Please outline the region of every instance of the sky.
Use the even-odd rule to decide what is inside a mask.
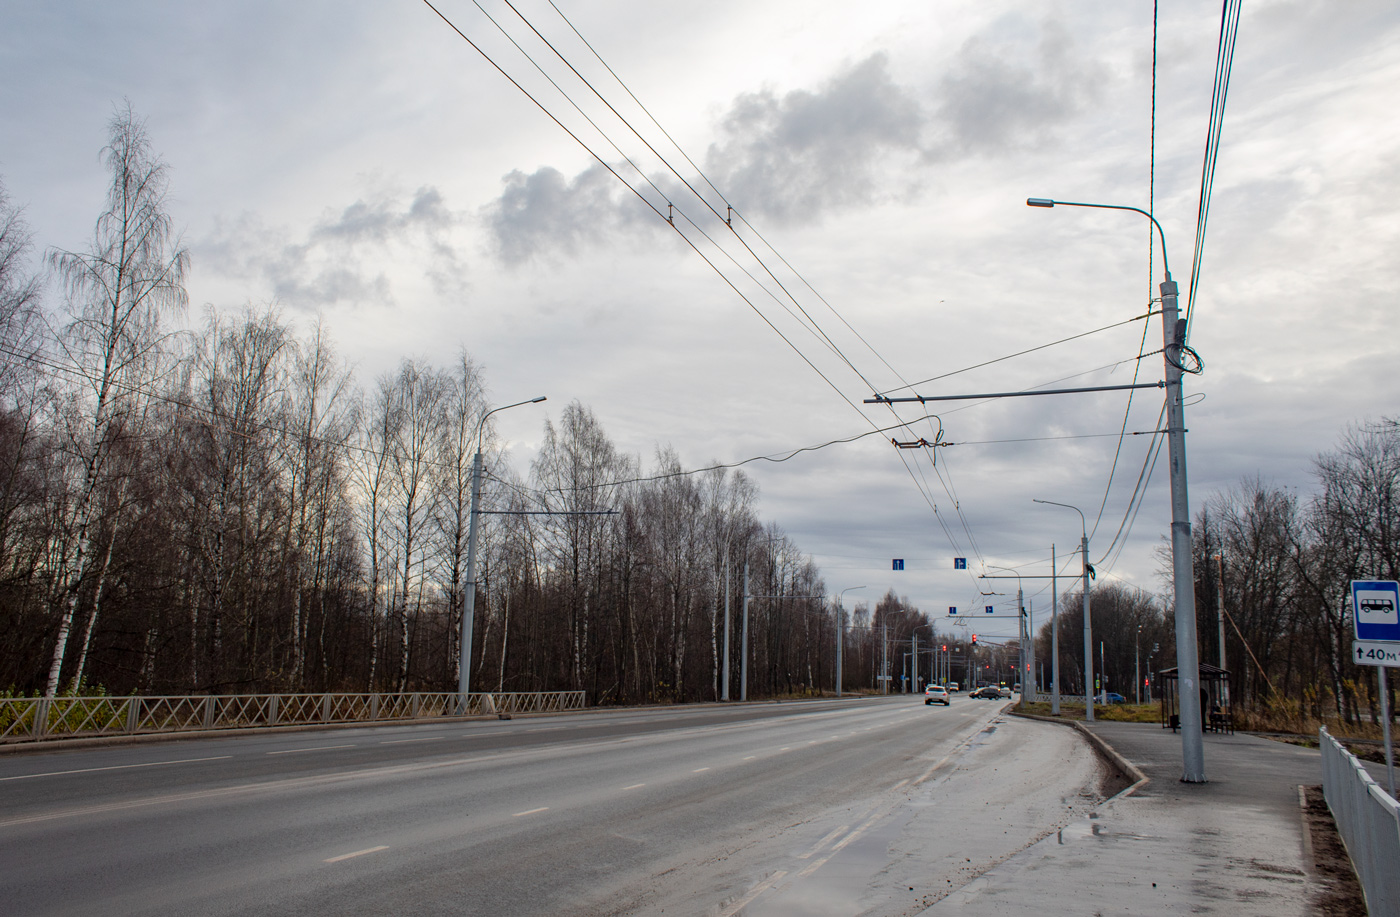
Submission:
[[[320,316],[365,388],[407,356],[446,365],[464,348],[483,367],[493,405],[544,395],[550,400],[495,415],[513,469],[526,475],[546,422],[575,400],[593,411],[618,448],[651,467],[658,448],[673,447],[689,469],[849,441],[742,468],[761,488],[760,510],[809,554],[847,605],[894,591],[947,624],[950,606],[983,638],[1014,634],[1014,581],[976,579],[1009,566],[1032,578],[1050,574],[1052,544],[1065,575],[1078,574],[1079,516],[1037,498],[1082,509],[1099,578],[1161,594],[1170,507],[1165,455],[1154,465],[1136,514],[1129,507],[1153,437],[1159,421],[1156,389],[887,407],[862,403],[876,393],[935,396],[1155,382],[1163,377],[1160,319],[1144,320],[1164,267],[1145,218],[1132,212],[1025,207],[1028,196],[1152,208],[1164,228],[1170,267],[1184,294],[1190,278],[1222,8],[1202,1],[1161,5],[1153,97],[1153,4],[1144,2],[713,0],[704,4],[553,0],[441,0],[438,8],[495,66],[423,2],[38,3],[0,0],[0,176],[43,248],[80,249],[90,237],[107,181],[99,156],[114,109],[129,100],[169,168],[172,216],[191,252],[189,325],[207,313],[272,303],[303,332]],[[1185,383],[1191,509],[1252,477],[1309,494],[1312,460],[1354,425],[1400,415],[1392,298],[1400,276],[1400,124],[1391,113],[1400,76],[1400,6],[1375,1],[1254,0],[1243,5],[1189,337],[1205,368]],[[1022,581],[1038,620],[1051,607],[1047,580]],[[941,441],[950,445],[897,451],[889,439]]]

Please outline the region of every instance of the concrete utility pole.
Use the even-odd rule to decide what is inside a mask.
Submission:
[[[1054,544],[1052,544],[1052,694],[1052,715],[1060,716],[1060,669],[1058,639],[1058,604],[1057,581],[1057,563]]]
[[[888,625],[883,623],[882,640],[882,683],[883,687],[882,694],[889,695],[889,688],[890,676],[888,662]]]
[[[545,395],[531,399],[494,408],[484,413],[478,423],[476,433],[477,447],[473,458],[466,581],[459,627],[458,692],[458,714],[466,714],[469,689],[471,650],[473,638],[475,597],[477,588],[476,567],[480,509],[481,479],[483,467],[482,446],[482,436],[486,420],[494,413],[526,404],[540,403],[546,400]]]
[[[1081,547],[1083,587],[1083,614],[1085,719],[1089,722],[1094,722],[1094,685],[1093,678],[1090,570],[1086,520],[1083,513],[1076,506],[1033,498],[1033,502],[1073,509],[1081,516]]]
[[[743,583],[744,594],[742,606],[743,612],[741,639],[741,682],[740,701],[747,701],[748,646],[750,589],[749,574],[749,565],[746,559],[744,570]]]
[[[1027,206],[1051,208],[1057,205],[1136,212],[1148,218],[1157,231],[1162,246],[1164,279],[1159,285],[1163,329],[1169,464],[1172,511],[1172,550],[1174,605],[1177,651],[1179,725],[1182,737],[1183,765],[1182,782],[1205,782],[1202,719],[1199,697],[1199,663],[1185,441],[1184,407],[1182,394],[1183,358],[1190,351],[1185,342],[1186,321],[1178,316],[1178,287],[1171,277],[1163,229],[1153,214],[1136,207],[1030,198]]]
[[[725,557],[725,591],[724,614],[723,673],[722,678],[721,701],[730,701],[730,657],[731,635],[731,597],[730,564],[728,556]]]
[[[1218,590],[1217,595],[1218,653],[1219,667],[1223,670],[1227,670],[1225,634],[1225,591],[1223,577],[1223,554],[1217,554],[1215,558],[1218,566],[1217,575],[1217,582]],[[1229,680],[1227,676],[1224,681],[1224,694],[1223,701],[1225,705],[1229,706]]]
[[[843,598],[846,592],[859,590],[867,588],[865,585],[843,589],[838,595],[836,614],[836,669],[835,686],[837,698],[842,696],[842,669],[845,617]]]

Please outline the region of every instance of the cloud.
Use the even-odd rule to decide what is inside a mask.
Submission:
[[[795,90],[780,97],[770,90],[741,95],[721,123],[726,139],[711,146],[707,154],[708,171],[731,200],[745,202],[745,208],[784,221],[812,219],[831,209],[870,202],[880,193],[892,193],[894,188],[880,188],[883,157],[890,153],[918,151],[926,114],[911,93],[891,80],[886,54],[877,53],[830,79],[817,91]]]
[[[528,174],[516,170],[505,176],[503,194],[482,211],[496,253],[507,264],[519,264],[538,256],[576,255],[583,246],[608,239],[619,230],[639,228],[651,214],[603,165],[596,164],[570,179],[552,167],[544,167]]]
[[[993,154],[1037,148],[1054,139],[1056,128],[1081,112],[1097,99],[1105,77],[1102,66],[1084,57],[1076,47],[1072,34],[1060,24],[1047,20],[1033,34],[1022,37],[986,33],[974,36],[961,47],[948,72],[940,79],[933,119],[937,136],[926,151],[930,160],[945,160],[962,156]]]
[[[383,192],[358,200],[338,212],[329,211],[308,230],[302,240],[293,240],[287,232],[270,229],[246,214],[230,226],[221,224],[212,238],[199,246],[199,253],[220,272],[242,278],[258,278],[269,285],[272,298],[296,308],[317,309],[328,305],[372,303],[386,305],[394,304],[391,268],[406,261],[428,260],[421,269],[439,295],[459,295],[465,284],[465,267],[450,235],[461,219],[449,210],[436,187],[424,186],[407,199],[399,193]]]

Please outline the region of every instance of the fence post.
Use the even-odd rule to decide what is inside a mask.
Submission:
[[[411,695],[411,718],[419,718],[421,696],[418,692]]]
[[[379,717],[379,694],[376,692],[370,695],[370,708],[369,720],[377,720]]]
[[[331,705],[332,707],[331,695],[328,693],[323,695],[322,706],[322,722],[330,722],[331,716]]]
[[[129,697],[127,703],[127,711],[125,732],[131,734],[135,732],[139,726],[140,718],[139,714],[140,700],[138,697]]]
[[[268,720],[270,725],[276,725],[279,718],[279,705],[280,695],[274,694],[270,698]]]

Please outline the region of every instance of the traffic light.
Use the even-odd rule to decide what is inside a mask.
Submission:
[[[977,635],[972,633],[971,638],[971,644],[974,648],[977,644]]]
[[[946,645],[941,645],[941,651],[946,653],[947,649],[947,645],[945,644]]]

